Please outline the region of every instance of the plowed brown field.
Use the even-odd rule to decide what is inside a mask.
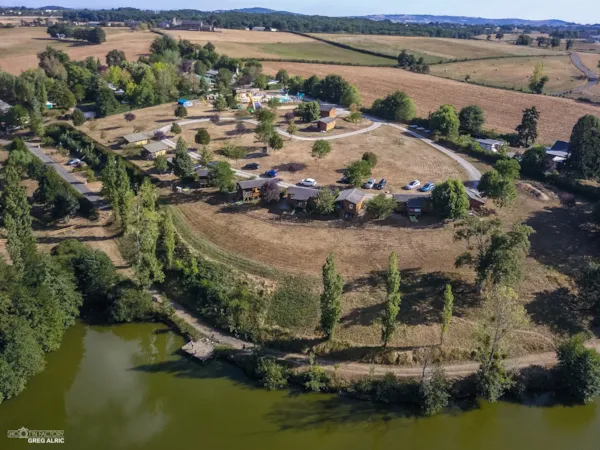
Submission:
[[[418,115],[425,117],[441,105],[448,103],[458,108],[473,104],[481,106],[486,113],[486,127],[495,129],[502,132],[512,132],[521,120],[523,109],[536,105],[540,114],[538,142],[549,143],[559,139],[569,139],[572,128],[576,121],[585,114],[592,114],[600,116],[600,107],[582,103],[567,99],[522,93],[473,85],[465,83],[392,68],[353,67],[313,64],[293,63],[263,62],[265,71],[275,73],[281,68],[287,69],[291,75],[300,75],[306,77],[315,74],[321,77],[331,74],[339,74],[359,88],[364,104],[369,105],[378,97],[384,96],[396,90],[403,90],[415,100]]]

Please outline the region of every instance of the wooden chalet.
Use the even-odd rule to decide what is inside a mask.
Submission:
[[[328,117],[334,117],[336,116],[336,112],[335,105],[327,104],[320,104],[319,111],[320,109],[320,114],[321,118]]]
[[[433,211],[433,203],[430,195],[404,194],[394,194],[393,197],[397,204],[395,211],[401,213],[405,213],[410,216],[418,216],[424,213],[429,213]]]
[[[325,117],[312,122],[316,126],[317,126],[320,131],[325,132],[332,130],[336,127],[336,118],[334,117]]]
[[[486,205],[487,199],[482,196],[480,192],[474,189],[470,188],[466,188],[467,197],[468,197],[471,210],[479,211],[483,207]]]
[[[166,155],[169,148],[165,143],[161,141],[156,141],[158,142],[153,142],[143,145],[143,149],[142,154],[145,158],[150,159],[156,159],[156,157]]]
[[[201,187],[205,187],[209,185],[210,181],[209,175],[210,175],[209,169],[205,168],[199,168],[194,172],[196,172],[198,185]]]
[[[301,187],[292,186],[287,189],[287,195],[286,197],[288,202],[292,207],[301,209],[305,209],[310,206],[314,206],[316,198],[318,194],[318,189],[314,189]]]
[[[149,142],[150,138],[146,133],[140,132],[141,133],[136,133],[130,134],[123,136],[123,140],[126,144],[143,145],[147,144]]]
[[[335,201],[339,217],[354,217],[358,216],[363,206],[366,194],[357,188],[341,191]]]
[[[260,188],[270,179],[256,179],[254,180],[240,181],[236,183],[236,195],[238,199],[244,201],[248,201],[260,198]]]

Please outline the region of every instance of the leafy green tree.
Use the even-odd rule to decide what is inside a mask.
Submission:
[[[374,168],[377,164],[377,156],[375,153],[371,152],[365,152],[364,154],[363,152],[362,160],[367,162],[371,168]]]
[[[317,213],[324,215],[332,214],[335,210],[335,200],[338,195],[338,190],[333,191],[326,187],[320,189],[315,200],[315,205]]]
[[[399,291],[400,287],[400,273],[398,269],[398,259],[396,253],[392,252],[389,258],[388,267],[386,278],[386,291],[387,291],[385,308],[382,314],[381,321],[382,330],[381,331],[381,336],[384,348],[386,347],[393,335],[396,328],[396,319],[400,310],[401,296]]]
[[[543,177],[546,172],[552,169],[553,165],[552,161],[547,157],[545,145],[536,145],[526,150],[524,153],[520,164],[523,172],[528,175],[538,178]]]
[[[175,134],[181,134],[182,130],[180,126],[175,122],[174,122],[171,127],[170,131]]]
[[[134,199],[134,194],[131,188],[131,183],[123,159],[119,158],[116,165],[116,181],[115,186],[117,214],[117,218],[125,228],[126,230],[130,223],[133,199]]]
[[[446,284],[443,300],[444,305],[443,306],[441,321],[441,325],[440,348],[443,344],[444,338],[449,329],[451,322],[453,313],[454,297],[451,286],[450,284]]]
[[[106,58],[106,62],[108,66],[122,66],[127,60],[125,55],[123,51],[116,49],[114,49],[107,53]]]
[[[566,162],[567,169],[571,175],[580,178],[600,180],[600,118],[593,115],[585,115],[579,119],[573,128],[569,147],[570,155]]]
[[[469,217],[457,225],[458,229],[455,235],[455,239],[467,242],[469,251],[459,256],[455,263],[457,267],[466,266],[474,267],[477,277],[477,282],[481,290],[486,281],[495,286],[500,285],[514,286],[521,280],[524,261],[529,252],[530,246],[529,236],[535,231],[530,227],[516,223],[509,232],[503,233],[500,229],[500,222],[496,220],[484,220],[477,217]]]
[[[342,106],[347,107],[353,104],[357,104],[357,105],[361,103],[361,99],[360,94],[356,86],[352,85],[347,85],[343,90],[339,102]]]
[[[243,159],[247,156],[247,152],[244,147],[233,144],[227,144],[221,149],[221,153],[228,158],[233,159],[238,163],[239,159]]]
[[[477,135],[480,133],[485,122],[485,117],[482,108],[476,105],[472,105],[462,108],[459,114],[460,131],[463,133],[473,135]]]
[[[437,210],[443,218],[453,219],[458,219],[465,216],[469,208],[469,202],[464,185],[460,180],[454,179],[449,179],[443,183],[436,186],[432,194],[432,200]]]
[[[106,42],[106,34],[104,30],[100,27],[93,27],[87,34],[87,38],[88,42],[95,44],[100,44]]]
[[[171,213],[169,209],[164,209],[161,214],[159,226],[160,227],[159,250],[163,260],[164,265],[168,270],[173,266],[176,243],[176,233]]]
[[[35,136],[39,137],[43,137],[45,134],[45,130],[44,121],[37,100],[35,100],[32,109],[30,113],[30,120],[29,124],[30,128]]]
[[[73,124],[76,126],[80,126],[84,124],[86,120],[84,113],[79,109],[75,109],[73,112],[72,117]]]
[[[526,34],[522,34],[517,37],[517,39],[515,43],[516,45],[525,46],[529,46],[533,42],[533,38],[530,36]]]
[[[199,161],[202,166],[207,167],[211,161],[212,162],[214,160],[214,156],[213,152],[209,151],[206,146],[203,146],[202,152],[201,152]]]
[[[280,69],[277,73],[275,77],[275,79],[281,83],[284,87],[287,87],[289,83],[290,77],[288,73],[285,69]]]
[[[416,114],[416,107],[413,100],[401,91],[397,91],[394,93],[389,95],[383,99],[376,99],[371,108],[371,113],[384,119],[403,122],[407,122],[413,119]]]
[[[16,168],[9,164],[4,171],[5,180],[2,198],[3,214],[3,224],[6,229],[7,235],[7,241],[6,248],[15,268],[18,273],[22,273],[30,260],[36,253],[35,240],[32,230],[32,219],[30,213],[31,208],[29,204],[25,189],[20,183],[20,174]]]
[[[269,107],[270,108],[275,111],[281,106],[281,101],[276,97],[272,97],[272,98],[268,100],[267,104]]]
[[[363,117],[361,112],[357,111],[355,112],[351,112],[351,114],[345,119],[348,121],[354,124],[357,124],[361,122]]]
[[[346,169],[345,174],[347,178],[349,183],[357,187],[361,185],[363,178],[371,175],[371,166],[366,160],[362,160],[352,162]]]
[[[181,105],[178,105],[175,110],[175,116],[181,119],[187,117],[188,113],[188,112],[185,106]]]
[[[292,121],[291,120],[287,127],[286,132],[291,136],[293,136],[298,132],[298,128],[296,124]]]
[[[312,122],[320,118],[320,107],[318,102],[314,101],[312,102],[304,102],[299,105],[296,109],[296,114],[301,118],[304,123]]]
[[[145,178],[136,197],[132,203],[131,220],[125,234],[131,241],[131,250],[129,258],[138,282],[141,287],[147,288],[154,282],[161,282],[165,279],[160,262],[157,257],[157,244],[159,236],[159,215],[156,207],[157,193],[149,178]]]
[[[255,374],[261,386],[269,390],[285,389],[288,385],[289,371],[283,366],[277,363],[274,359],[266,357],[260,357],[257,362],[257,365],[255,370]]]
[[[79,209],[79,202],[78,198],[73,195],[68,189],[64,188],[55,196],[52,209],[52,217],[55,219],[61,219],[68,221]]]
[[[234,182],[235,174],[231,168],[230,164],[224,161],[220,161],[210,166],[209,171],[209,176],[215,186],[219,187],[219,190],[224,193],[230,192],[234,187]]]
[[[585,312],[597,310],[600,308],[600,263],[592,261],[579,270],[576,280],[577,289],[579,294],[576,298],[576,304],[579,309]]]
[[[214,100],[212,104],[214,109],[219,112],[221,112],[227,110],[228,108],[227,102],[224,96],[220,95],[218,95]]]
[[[152,315],[152,296],[145,290],[136,288],[125,288],[119,290],[111,306],[110,311],[111,317],[117,322],[123,322],[146,321],[150,319]]]
[[[512,204],[516,201],[517,194],[515,185],[512,179],[503,177],[497,170],[493,169],[491,171],[484,173],[477,188],[484,194],[484,195],[493,200],[494,203],[499,209]]]
[[[96,101],[96,117],[100,118],[105,117],[116,112],[120,107],[119,103],[116,99],[112,90],[107,87],[103,87],[98,91],[98,95]]]
[[[549,77],[543,73],[543,63],[540,62],[535,65],[534,71],[530,79],[529,84],[529,88],[532,93],[538,94],[542,94],[545,84],[549,81]]]
[[[271,149],[276,150],[280,150],[282,149],[284,144],[281,135],[275,132],[270,136],[268,144]]]
[[[262,200],[267,204],[279,201],[281,197],[281,190],[277,181],[273,180],[269,180],[260,187],[260,195]]]
[[[79,241],[72,239],[62,241],[62,242],[52,249],[52,255],[56,257],[75,277],[76,284],[83,297],[84,304],[95,307],[98,306],[103,309],[109,306],[111,291],[119,280],[119,276],[114,265],[108,256],[100,250],[93,249]]]
[[[517,126],[516,130],[518,134],[519,138],[519,144],[524,147],[527,147],[530,143],[533,144],[537,138],[538,135],[537,126],[540,115],[535,106],[524,110],[521,124]]]
[[[322,269],[323,287],[323,292],[321,296],[321,316],[320,321],[321,327],[329,340],[334,338],[335,329],[339,321],[341,313],[341,298],[343,290],[343,281],[341,276],[336,270],[334,258],[334,254],[330,253]]]
[[[162,174],[168,171],[169,166],[167,158],[165,155],[159,155],[155,158],[154,163],[155,169],[160,173]]]
[[[173,159],[173,171],[176,176],[183,180],[193,178],[194,174],[194,164],[189,153],[187,144],[183,138],[179,137],[177,141],[175,152]]]
[[[557,369],[558,376],[560,380],[561,386],[569,396],[573,400],[584,403],[590,403],[600,395],[600,354],[594,349],[584,347],[584,337],[580,335],[572,337],[560,345],[557,352],[559,363]]]
[[[491,402],[495,402],[509,389],[514,385],[514,381],[499,358],[496,357],[488,363],[481,363],[476,375],[477,391],[479,395]]]
[[[452,105],[446,104],[441,106],[438,110],[432,113],[429,118],[429,125],[432,131],[438,133],[443,136],[453,137],[458,135],[458,132],[460,123],[455,109]]]
[[[204,128],[199,128],[195,136],[195,143],[198,144],[205,146],[209,144],[211,140],[211,138],[209,132]]]
[[[6,116],[6,121],[9,126],[22,127],[26,125],[29,121],[29,113],[26,108],[21,105],[16,105],[11,107],[8,112]]]
[[[449,405],[450,397],[450,386],[446,378],[444,370],[441,366],[437,366],[432,372],[429,377],[424,377],[420,385],[421,409],[423,413],[428,416],[434,415],[440,412]]]
[[[373,217],[380,219],[384,219],[390,216],[396,208],[397,204],[393,197],[388,197],[384,194],[379,194],[367,202],[366,207],[368,213]]]
[[[519,179],[521,167],[519,163],[516,159],[502,159],[497,161],[494,165],[494,169],[504,178],[512,180]]]
[[[318,161],[328,155],[331,151],[331,147],[329,142],[324,140],[318,140],[314,142],[312,149],[311,156]]]

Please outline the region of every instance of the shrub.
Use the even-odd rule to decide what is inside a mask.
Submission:
[[[204,128],[199,128],[195,136],[195,143],[202,145],[207,145],[210,143],[211,139],[210,135],[206,129]]]
[[[443,368],[437,367],[428,379],[423,380],[420,387],[421,403],[421,410],[426,415],[433,415],[438,413],[448,406],[450,397],[449,388],[449,384],[445,376]]]
[[[393,212],[396,207],[396,202],[393,197],[388,197],[384,194],[379,194],[366,203],[366,208],[368,213],[372,216],[378,219],[384,219],[390,216]]]
[[[180,126],[175,122],[174,122],[171,127],[171,132],[175,134],[180,134],[182,131]]]
[[[176,107],[175,112],[175,116],[179,118],[183,118],[187,117],[188,113],[187,109],[182,105],[180,105]]]
[[[477,388],[478,394],[491,402],[496,402],[514,383],[501,361],[495,358],[490,362],[482,363],[476,375]]]
[[[260,357],[257,362],[257,365],[255,371],[255,375],[258,379],[260,385],[269,390],[274,390],[286,388],[288,385],[289,372],[286,368],[279,364],[273,359],[266,357]]]
[[[367,162],[371,168],[375,167],[377,163],[377,157],[375,153],[371,152],[365,152],[362,157],[362,160]]]
[[[511,180],[515,180],[519,178],[520,174],[521,167],[519,163],[516,159],[505,159],[497,161],[494,165],[494,169],[503,177]]]
[[[327,215],[333,213],[335,210],[335,200],[339,193],[337,190],[333,191],[326,187],[327,188],[321,188],[318,193],[315,201],[317,214]]]
[[[154,132],[154,136],[153,136],[156,141],[160,141],[164,140],[166,136],[164,132],[160,130]]]
[[[389,95],[383,99],[376,99],[373,104],[370,110],[370,113],[384,119],[395,121],[407,122],[413,119],[416,113],[416,108],[413,100],[401,91],[397,91],[394,93]]]
[[[260,191],[261,198],[268,203],[276,202],[280,199],[281,191],[277,181],[273,180],[269,180],[261,186]]]
[[[111,308],[111,317],[117,322],[128,322],[149,320],[152,310],[152,297],[148,292],[134,288],[125,288],[119,290]]]
[[[586,403],[593,401],[595,397],[600,396],[600,355],[596,350],[586,348],[584,344],[584,338],[581,336],[576,336],[561,344],[557,352],[559,361],[557,371],[560,381],[562,387],[565,391],[573,400]]]
[[[359,160],[351,163],[347,168],[345,174],[348,179],[349,183],[357,187],[361,185],[363,178],[371,175],[371,167],[368,162],[363,160]]]
[[[79,109],[75,109],[72,114],[72,120],[74,125],[76,126],[80,126],[84,124],[86,120],[84,113]]]
[[[310,358],[310,368],[301,374],[302,379],[304,388],[308,391],[317,392],[321,391],[326,390],[329,382],[329,378],[322,367],[314,362],[314,357],[311,353]]]

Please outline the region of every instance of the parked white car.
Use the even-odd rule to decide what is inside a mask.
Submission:
[[[364,182],[363,188],[368,189],[372,189],[376,183],[377,182],[376,179],[372,178],[369,178],[365,184]]]
[[[67,165],[72,166],[79,166],[81,164],[81,160],[76,158],[74,159],[70,159],[72,160],[68,161]]]
[[[316,180],[315,180],[311,178],[308,178],[301,180],[299,184],[302,186],[309,187],[315,187],[317,184]]]
[[[405,189],[410,190],[412,190],[418,188],[421,184],[419,180],[413,180],[405,186]]]

